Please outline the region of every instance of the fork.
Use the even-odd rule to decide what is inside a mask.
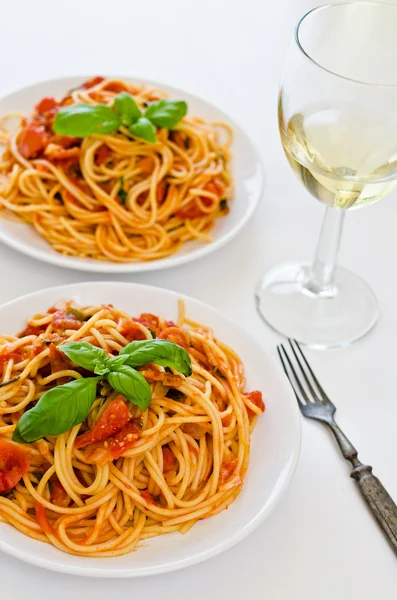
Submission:
[[[334,418],[336,407],[327,396],[311,368],[298,343],[289,339],[288,341],[296,363],[296,368],[282,343],[277,347],[278,353],[284,369],[293,389],[301,411],[304,416],[324,423],[330,427],[345,459],[351,463],[353,469],[350,475],[357,483],[362,496],[366,502],[390,543],[395,553],[397,554],[397,507],[393,500],[381,483],[378,478],[373,475],[371,466],[364,465],[359,461],[357,451],[336,423]]]

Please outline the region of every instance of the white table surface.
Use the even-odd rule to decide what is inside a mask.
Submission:
[[[206,259],[178,268],[157,273],[117,276],[121,280],[154,284],[192,295],[217,307],[241,323],[273,350],[278,337],[269,331],[256,314],[253,298],[254,285],[265,270],[283,259],[312,257],[324,210],[304,190],[295,179],[284,158],[278,136],[276,120],[277,88],[285,47],[295,22],[314,0],[107,0],[16,0],[2,3],[0,47],[1,64],[0,95],[42,79],[75,74],[120,73],[167,82],[210,99],[241,123],[259,147],[266,168],[267,182],[265,197],[256,216],[235,242]],[[1,598],[36,600],[43,597],[65,600],[71,597],[102,600],[117,596],[169,600],[188,594],[189,600],[216,599],[345,600],[395,597],[397,589],[396,560],[348,476],[349,470],[328,433],[311,422],[304,422],[302,453],[294,480],[278,508],[257,531],[237,546],[208,562],[171,574],[136,580],[105,580],[82,578],[46,572],[0,553]],[[348,215],[339,262],[364,276],[377,292],[382,312],[378,326],[368,337],[349,349],[309,354],[315,369],[339,409],[339,421],[359,449],[361,460],[370,463],[391,494],[397,499],[397,388],[396,384],[397,320],[396,234],[397,200],[396,192],[377,205]],[[99,276],[44,265],[1,245],[1,302],[50,286],[76,281],[97,280]]]

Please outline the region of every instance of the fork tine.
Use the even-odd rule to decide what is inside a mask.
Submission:
[[[299,367],[306,383],[309,390],[313,397],[314,402],[316,399],[320,400],[318,397],[319,394],[315,391],[302,363],[295,349],[291,339],[288,339],[289,344]],[[305,358],[301,352],[307,366],[313,377],[313,374]],[[296,341],[297,340],[293,340],[298,348],[301,349]]]
[[[322,397],[323,400],[330,402],[329,398],[323,389],[314,373],[307,360],[299,344],[296,340],[293,340],[307,368],[310,373],[313,380],[318,389],[318,391]],[[293,347],[291,339],[288,340],[294,352],[294,354],[299,363],[299,360]],[[305,378],[307,382],[307,377],[305,374]],[[307,384],[311,387],[309,383]]]
[[[290,359],[282,343],[277,348],[279,356],[286,374],[292,387],[295,394],[297,400],[301,409],[304,405],[296,390],[296,388],[284,361],[282,354],[283,353],[286,360],[293,375],[300,392],[304,399],[306,403],[310,404],[310,401],[294,369]]]

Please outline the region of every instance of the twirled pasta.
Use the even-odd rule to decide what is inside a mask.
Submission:
[[[261,392],[244,393],[245,380],[243,364],[234,351],[216,339],[211,329],[186,318],[182,302],[178,324],[147,313],[133,319],[111,306],[74,307],[70,304],[33,317],[20,336],[0,336],[0,360],[2,371],[0,394],[0,486],[2,470],[2,445],[28,455],[29,463],[18,483],[0,495],[0,518],[31,537],[52,544],[63,551],[83,556],[105,557],[123,555],[134,549],[139,541],[170,532],[187,532],[198,520],[215,515],[229,506],[237,497],[242,487],[249,461],[250,433],[264,408]],[[95,426],[106,408],[118,401],[109,387],[102,386],[86,421],[57,437],[49,437],[30,444],[16,444],[10,441],[18,419],[51,387],[85,375],[57,347],[66,341],[87,341],[102,348],[110,354],[116,354],[133,339],[152,339],[153,335],[184,346],[192,360],[193,372],[189,377],[151,363],[139,368],[152,389],[152,402],[144,413],[135,405],[129,404],[131,420],[139,425],[138,434],[121,456],[113,460],[108,451],[111,438],[82,447],[75,441],[79,435]]]
[[[148,143],[131,135],[125,126],[116,133],[103,135],[93,134],[83,140],[54,134],[53,123],[57,111],[64,106],[80,103],[112,105],[116,95],[122,91],[130,93],[141,108],[154,101],[164,98],[166,94],[147,85],[135,86],[122,81],[97,77],[70,92],[59,103],[51,98],[43,99],[29,118],[22,118],[16,132],[11,135],[7,126],[9,115],[1,120],[1,137],[6,148],[0,164],[3,181],[0,187],[0,204],[3,216],[11,215],[32,225],[58,252],[69,255],[123,263],[159,259],[178,251],[183,243],[195,239],[211,242],[209,232],[217,218],[228,213],[227,203],[232,197],[232,178],[228,167],[232,132],[226,123],[209,123],[200,118],[188,115],[172,130],[158,129],[156,144]]]

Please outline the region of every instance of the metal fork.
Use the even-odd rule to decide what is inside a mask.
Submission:
[[[283,367],[293,389],[301,411],[305,417],[323,422],[330,427],[336,439],[343,456],[352,464],[353,469],[350,475],[357,482],[360,492],[389,541],[395,553],[397,554],[397,507],[393,500],[378,479],[372,473],[372,467],[364,465],[359,461],[357,451],[335,421],[334,416],[336,408],[324,391],[303,353],[298,343],[289,339],[288,341],[294,357],[295,367],[284,346],[280,344],[277,348]]]

